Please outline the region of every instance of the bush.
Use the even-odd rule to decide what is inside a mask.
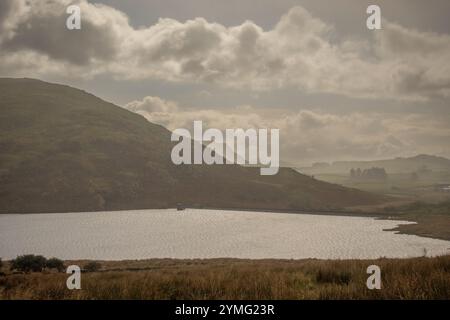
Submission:
[[[25,272],[40,272],[45,268],[47,260],[46,258],[40,255],[22,255],[11,261],[11,269],[13,270],[17,270]]]
[[[351,279],[351,275],[350,273],[346,271],[342,271],[326,269],[321,269],[317,272],[316,277],[316,281],[319,283],[332,283],[342,285],[347,285],[350,283]]]
[[[88,263],[84,266],[84,269],[89,272],[95,272],[101,269],[101,264],[97,262],[93,261]]]
[[[47,260],[45,267],[49,269],[55,269],[59,271],[57,272],[62,272],[65,268],[64,263],[63,261],[57,258],[51,258]]]
[[[3,265],[2,258],[0,258],[0,271],[2,269]]]

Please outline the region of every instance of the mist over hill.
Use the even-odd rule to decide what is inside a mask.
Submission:
[[[297,168],[302,172],[308,174],[349,174],[350,170],[352,169],[360,168],[361,170],[368,169],[375,167],[384,168],[386,172],[395,174],[402,173],[410,173],[422,170],[427,170],[435,172],[450,172],[450,159],[438,156],[421,154],[413,157],[400,157],[393,159],[366,161],[338,161],[330,163],[316,163],[309,167]]]
[[[259,169],[232,165],[173,165],[170,158],[172,144],[169,131],[163,127],[149,122],[141,116],[109,103],[81,90],[31,79],[0,78],[0,212],[7,213],[89,211],[176,207],[177,202],[192,207],[280,210],[325,209],[383,202],[384,198],[354,189],[319,181],[288,168],[282,168],[278,174],[273,176],[261,176]]]

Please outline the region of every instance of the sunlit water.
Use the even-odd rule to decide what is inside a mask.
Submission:
[[[65,259],[99,259],[110,260],[160,258],[214,258],[223,257],[246,258],[363,258],[423,256],[425,252],[430,256],[450,253],[450,242],[411,235],[403,235],[384,230],[407,222],[379,220],[371,218],[297,214],[268,213],[188,209],[184,211],[168,210],[149,210],[83,213],[0,215],[0,256],[4,259],[13,258],[20,254],[41,254],[49,257],[53,256]]]

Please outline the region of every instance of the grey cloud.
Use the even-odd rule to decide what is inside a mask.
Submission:
[[[450,66],[448,62],[450,59],[450,36],[412,30],[407,29],[398,25],[388,22],[385,29],[376,36],[375,49],[380,58],[389,62],[393,66],[390,72],[392,80],[392,87],[398,92],[405,95],[415,96],[419,98],[437,96],[446,97],[450,97]]]
[[[142,46],[137,43],[136,47],[138,51],[135,52],[143,55],[147,62],[156,61],[163,61],[171,59],[200,58],[204,58],[210,49],[220,42],[219,34],[215,31],[211,25],[203,19],[200,18],[188,21],[183,25],[177,21],[169,19],[161,19],[157,25],[153,26],[146,30],[137,31],[135,41],[142,41]]]
[[[383,30],[376,34],[377,46],[376,48],[378,52],[382,57],[387,55],[395,57],[401,57],[415,55],[432,55],[448,54],[450,47],[450,36],[427,32],[421,32],[417,30],[407,29],[399,25],[385,21]]]
[[[192,130],[193,120],[202,120],[206,127],[223,129],[230,128],[280,128],[280,148],[283,162],[290,163],[308,163],[322,160],[369,159],[402,156],[407,156],[420,153],[450,154],[450,146],[447,142],[450,138],[449,117],[442,117],[438,121],[432,116],[413,114],[400,119],[394,114],[370,112],[365,114],[359,113],[353,113],[342,115],[307,110],[291,111],[285,110],[281,113],[276,107],[263,111],[253,106],[242,106],[238,108],[224,110],[218,109],[193,109],[180,106],[174,102],[164,100],[157,97],[147,97],[142,100],[134,101],[124,107],[130,110],[139,113],[151,121],[165,126],[172,130],[179,128],[186,128]]]
[[[10,53],[25,51],[33,51],[48,56],[49,58],[78,65],[87,65],[96,60],[111,61],[117,54],[121,41],[120,36],[114,28],[114,24],[127,26],[126,17],[108,7],[88,5],[85,1],[79,1],[82,13],[82,26],[81,30],[72,31],[65,28],[67,16],[66,11],[67,6],[73,2],[65,1],[34,1],[28,2],[20,0],[15,0],[15,4],[8,13],[8,19],[16,19],[17,23],[9,27],[13,35],[2,43],[2,49]],[[19,8],[23,8],[23,12],[19,12]]]
[[[7,17],[11,14],[11,12],[13,9],[14,2],[11,0],[5,0],[0,2],[0,28],[2,28],[1,31],[4,27],[4,25],[6,22]]]
[[[215,84],[220,87],[259,91],[268,91],[278,88],[297,88],[308,93],[329,93],[361,98],[412,100],[425,100],[439,97],[447,99],[450,95],[450,36],[423,32],[405,28],[390,22],[385,22],[383,30],[372,33],[369,39],[363,41],[349,40],[339,41],[333,38],[334,28],[301,7],[294,7],[286,13],[272,29],[265,30],[250,20],[231,28],[199,18],[182,22],[172,19],[161,19],[154,25],[137,29],[130,25],[127,17],[121,12],[105,5],[94,5],[82,0],[77,0],[83,10],[82,31],[70,32],[64,28],[64,8],[69,2],[65,0],[55,0],[42,2],[33,2],[25,13],[11,10],[5,21],[17,21],[8,27],[11,34],[2,44],[3,70],[17,69],[45,75],[52,73],[73,73],[76,77],[104,75],[124,80],[132,79],[136,80],[155,79],[167,81]],[[30,60],[31,55],[36,63]]]
[[[111,60],[115,55],[117,51],[114,35],[109,32],[107,27],[98,27],[92,24],[88,21],[83,22],[83,28],[78,32],[72,32],[61,27],[65,22],[65,16],[54,16],[50,19],[47,17],[34,17],[25,24],[21,25],[15,30],[16,34],[13,39],[4,43],[4,49],[11,51],[22,50],[33,50],[47,55],[51,58],[77,64],[85,65],[90,63],[92,59]]]
[[[12,36],[11,29],[20,22],[20,18],[24,13],[26,9],[24,1],[12,0],[2,0],[0,3],[0,42],[7,39]]]

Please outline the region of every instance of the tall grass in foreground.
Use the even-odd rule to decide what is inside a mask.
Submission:
[[[82,274],[82,290],[69,291],[65,284],[68,275],[61,273],[6,274],[0,277],[0,299],[450,299],[450,256],[431,258],[360,260],[245,260],[223,259],[201,260],[159,260],[102,262],[102,270]],[[367,276],[366,267],[372,264],[380,266],[382,273],[382,290],[367,290],[366,285]],[[81,266],[87,262],[78,262]]]

